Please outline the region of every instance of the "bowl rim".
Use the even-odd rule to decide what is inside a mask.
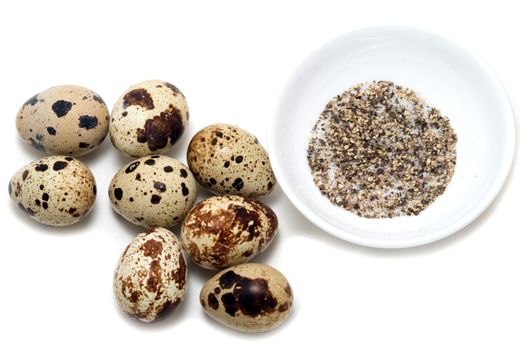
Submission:
[[[270,161],[278,183],[285,194],[292,203],[302,214],[307,219],[325,232],[345,241],[364,246],[376,248],[387,248],[391,249],[415,247],[434,242],[447,237],[461,230],[479,217],[493,202],[504,186],[509,176],[515,158],[516,146],[516,134],[515,117],[510,99],[504,85],[495,72],[482,58],[472,50],[465,47],[455,39],[416,27],[399,25],[377,25],[358,28],[333,38],[314,50],[300,62],[290,75],[280,93],[273,116],[268,121],[266,131],[266,142],[269,152]],[[279,151],[275,147],[274,131],[278,123],[281,110],[287,95],[295,81],[300,77],[306,66],[315,56],[342,40],[369,32],[397,32],[418,33],[445,42],[474,61],[486,74],[496,91],[496,98],[500,103],[503,119],[507,124],[505,128],[505,145],[504,160],[492,184],[485,193],[483,199],[464,216],[460,219],[430,234],[398,240],[385,240],[365,237],[357,234],[357,230],[346,232],[330,224],[313,213],[310,207],[298,199],[292,188],[286,185],[286,178],[282,169],[278,165]]]

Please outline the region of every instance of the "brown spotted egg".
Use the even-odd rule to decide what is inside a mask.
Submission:
[[[251,332],[261,332],[269,330],[281,324],[287,317],[291,311],[293,300],[292,290],[286,278],[277,270],[267,265],[254,263],[246,263],[223,270],[206,282],[200,293],[200,302],[206,313],[215,320],[227,326],[240,331]]]
[[[88,167],[80,161],[68,156],[49,156],[33,162],[23,167],[11,178],[8,189],[11,198],[17,205],[21,209],[31,217],[42,224],[57,226],[65,226],[73,224],[83,219],[92,209],[96,196],[96,186],[94,177]]]
[[[16,125],[18,131],[23,140],[39,150],[51,154],[81,156],[94,150],[98,145],[102,143],[108,133],[109,117],[107,106],[98,94],[84,87],[67,85],[54,87],[39,93],[28,100],[20,109],[17,116]]]
[[[188,276],[186,262],[181,247],[177,238],[171,231],[163,228],[147,228],[141,233],[127,246],[118,263],[114,275],[114,293],[122,310],[144,322],[150,322],[165,314],[181,303],[186,293]]]
[[[233,195],[211,197],[199,203],[189,211],[182,224],[181,235],[183,247],[193,261],[204,268],[213,269],[221,269],[248,261],[263,251],[273,239],[277,231],[278,223],[275,213],[267,206],[254,199]]]
[[[184,96],[178,88],[167,82],[156,80],[150,80],[141,82],[132,86],[121,95],[115,104],[111,114],[110,127],[110,135],[113,145],[121,152],[132,157],[141,157],[152,154],[159,154],[168,150],[176,143],[187,127],[189,119],[188,105]]]
[[[115,210],[126,219],[133,223],[144,226],[153,226],[170,227],[181,221],[192,206],[197,196],[196,184],[193,175],[185,165],[173,158],[161,155],[154,155],[141,158],[128,163],[115,174],[109,186],[108,193],[112,204]]]
[[[247,197],[256,197],[264,195],[272,190],[276,182],[267,153],[255,136],[243,130],[236,126],[224,124],[215,124],[202,129],[192,138],[187,151],[187,162],[197,181],[213,192],[220,194],[236,194]]]

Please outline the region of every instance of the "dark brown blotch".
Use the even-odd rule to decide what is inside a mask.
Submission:
[[[243,232],[245,231],[249,233],[248,241],[252,241],[254,238],[259,236],[260,232],[257,228],[261,227],[261,223],[259,213],[253,210],[249,210],[245,207],[237,205],[229,204],[229,209],[235,213],[235,222],[239,224]]]
[[[155,151],[166,147],[167,143],[174,144],[179,138],[183,132],[184,128],[180,111],[171,104],[168,109],[160,113],[160,115],[146,121],[143,129],[139,128],[137,130],[137,141],[140,143],[147,143],[150,150]]]
[[[155,182],[154,184],[154,188],[161,192],[165,192],[166,190],[166,185],[164,183],[160,182]]]
[[[218,300],[214,294],[213,293],[209,293],[208,298],[208,306],[214,310],[217,310],[219,306],[219,304]]]
[[[53,170],[56,171],[58,171],[64,169],[68,164],[67,162],[63,161],[56,161],[53,166]]]
[[[132,163],[125,169],[125,173],[128,174],[134,171],[140,164],[140,163],[141,162],[137,161]]]
[[[161,268],[160,264],[158,260],[153,260],[150,265],[149,274],[149,276],[147,280],[147,290],[152,293],[156,292],[158,289],[161,282]]]
[[[157,205],[155,204],[159,204],[161,200],[161,197],[159,195],[153,194],[155,195],[152,195],[151,199],[151,203]]]
[[[171,276],[173,280],[176,284],[179,289],[183,289],[185,282],[186,278],[187,268],[185,260],[183,254],[179,254],[179,262],[178,269],[174,271],[172,271]]]
[[[56,116],[60,118],[64,116],[70,111],[72,107],[72,103],[68,101],[63,100],[59,100],[52,104],[52,109]]]
[[[48,165],[44,164],[38,164],[35,168],[36,171],[44,172],[45,171],[48,169]]]
[[[241,276],[232,271],[228,271],[221,276],[219,281],[222,288],[226,289],[230,288],[234,285],[233,292],[224,294],[221,299],[226,313],[234,317],[238,311],[247,316],[254,317],[268,313],[273,312],[277,306],[277,301],[269,289],[268,281],[262,278],[257,278],[253,279]]]
[[[29,170],[26,169],[23,173],[22,175],[22,179],[24,182],[27,178],[29,174]]]
[[[220,276],[219,281],[220,287],[223,289],[230,289],[235,283],[239,281],[241,276],[230,270]]]
[[[234,188],[238,191],[239,191],[244,187],[244,183],[242,179],[240,178],[238,178],[233,181],[232,186]]]
[[[184,196],[188,196],[189,194],[189,189],[187,188],[185,183],[181,183],[182,193]]]
[[[235,297],[233,293],[227,293],[223,295],[222,294],[221,300],[224,307],[226,313],[233,317],[235,316],[238,309],[237,302]]]
[[[123,98],[123,108],[125,109],[132,105],[136,105],[144,108],[148,110],[154,109],[154,105],[153,100],[150,94],[147,90],[142,88],[132,90],[126,94]]]
[[[120,188],[115,188],[114,191],[114,196],[117,200],[121,200],[123,196],[123,190]]]
[[[97,127],[98,123],[98,121],[97,117],[93,116],[85,115],[83,115],[79,117],[79,126],[80,128],[84,128],[87,130],[89,130]]]
[[[247,258],[248,257],[250,257],[253,253],[253,251],[252,250],[248,250],[246,251],[242,254],[242,255]]]
[[[149,239],[142,245],[140,249],[143,251],[144,256],[149,257],[154,259],[158,257],[161,253],[163,249],[163,244],[160,242],[154,239]]]

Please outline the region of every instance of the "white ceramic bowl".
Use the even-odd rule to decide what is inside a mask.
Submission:
[[[311,221],[325,231],[347,241],[372,247],[397,248],[416,246],[435,241],[456,232],[479,216],[498,194],[507,176],[512,163],[515,146],[515,130],[513,114],[507,93],[494,73],[477,57],[451,41],[431,33],[404,27],[373,27],[352,32],[330,42],[309,56],[294,73],[287,84],[280,100],[278,110],[268,128],[268,146],[273,167],[280,185],[293,204]],[[306,155],[310,132],[321,111],[330,99],[353,85],[367,80],[389,80],[418,92],[430,104],[440,109],[443,115],[448,116],[458,137],[457,150],[457,163],[453,177],[445,192],[433,204],[418,215],[385,219],[365,219],[334,205],[320,193],[312,179]]]

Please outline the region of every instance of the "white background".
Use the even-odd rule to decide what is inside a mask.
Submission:
[[[1,200],[2,228],[0,247],[0,349],[32,348],[75,349],[114,348],[182,349],[186,347],[213,349],[327,346],[357,349],[526,349],[528,345],[528,237],[526,228],[527,166],[526,121],[528,90],[527,11],[520,7],[521,1],[468,2],[458,1],[378,1],[264,2],[258,3],[225,1],[166,3],[145,0],[136,2],[85,1],[81,2],[11,1],[0,4],[0,114],[2,123],[0,184],[6,186]],[[83,158],[94,172],[100,190],[93,213],[82,223],[63,229],[48,228],[31,220],[11,203],[6,190],[9,179],[20,167],[43,156],[20,141],[15,128],[15,114],[22,103],[36,93],[54,85],[69,84],[83,85],[99,93],[111,108],[118,96],[131,84],[146,79],[164,79],[176,85],[187,95],[192,126],[169,154],[183,161],[186,147],[194,132],[216,121],[234,123],[257,135],[265,144],[266,125],[275,110],[281,88],[295,67],[310,53],[325,42],[355,28],[378,24],[405,24],[424,28],[456,39],[482,56],[495,70],[508,90],[516,116],[518,139],[516,161],[504,189],[492,206],[475,222],[454,236],[424,247],[393,251],[364,248],[335,239],[307,222],[278,188],[265,200],[278,214],[281,229],[273,245],[256,260],[275,266],[287,276],[295,292],[294,312],[282,326],[268,333],[253,335],[240,334],[215,323],[202,312],[198,299],[199,290],[211,273],[191,265],[189,291],[183,304],[165,321],[146,325],[129,318],[118,309],[112,293],[112,276],[118,256],[140,228],[128,223],[113,212],[105,191],[114,172],[128,161],[106,141],[95,153]]]

